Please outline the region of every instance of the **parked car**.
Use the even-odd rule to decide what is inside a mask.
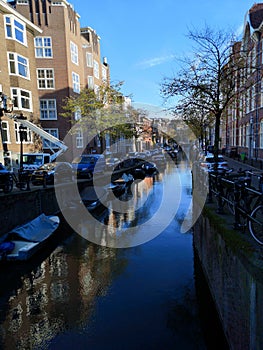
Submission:
[[[13,182],[12,173],[8,170],[6,169],[2,163],[0,163],[0,189],[1,189],[6,193],[11,192],[13,188]]]
[[[215,168],[215,159],[214,154],[210,153],[206,153],[208,154],[204,155],[200,162],[200,165],[203,170],[209,172],[214,170]],[[218,162],[217,169],[220,170],[228,170],[229,168],[227,161],[226,161],[222,155],[218,155]]]
[[[98,154],[84,154],[78,157],[77,157],[73,160],[72,165],[76,172],[78,178],[91,178],[93,174],[93,173],[97,173],[104,172],[106,167],[106,163],[104,155]]]
[[[61,182],[61,183],[65,182],[72,181],[74,175],[73,174],[73,169],[70,163],[66,162],[52,162],[40,166],[37,170],[34,171],[31,177],[31,181],[33,185],[43,185],[44,183],[48,184],[52,184]]]
[[[120,159],[118,158],[109,158],[107,159],[106,160],[106,166],[107,170],[114,170],[115,166],[116,168],[119,163],[120,163]]]
[[[150,162],[146,161],[144,161],[141,167],[141,169],[146,173],[144,174],[150,175],[155,174],[153,173],[157,172],[157,168],[155,163]]]

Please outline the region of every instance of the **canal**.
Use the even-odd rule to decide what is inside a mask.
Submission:
[[[125,203],[125,210],[117,212],[112,195],[106,207],[98,209],[91,221],[84,220],[80,224],[83,233],[93,229],[93,237],[100,237],[102,245],[87,240],[85,234],[76,233],[62,216],[60,228],[51,242],[49,248],[27,263],[21,264],[1,264],[0,269],[1,288],[0,295],[0,349],[7,349],[134,349],[204,349],[227,348],[218,317],[193,247],[192,230],[182,232],[181,228],[183,223],[191,213],[191,172],[187,164],[181,163],[175,166],[168,166],[157,175],[150,176],[133,184],[130,190],[124,193],[117,203]],[[126,236],[122,248],[115,248],[107,245],[107,237],[119,236],[128,228],[132,228],[128,242]],[[171,206],[175,212],[171,219]],[[94,223],[95,218],[98,222],[98,227]],[[169,215],[164,214],[164,209]]]

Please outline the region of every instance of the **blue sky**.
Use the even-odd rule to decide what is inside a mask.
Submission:
[[[125,81],[122,91],[125,95],[132,95],[133,102],[161,106],[163,101],[160,95],[160,85],[164,77],[171,77],[176,69],[176,58],[191,52],[191,43],[186,37],[189,28],[202,28],[206,25],[240,33],[243,26],[245,14],[254,3],[254,1],[244,0],[181,0],[104,0],[98,1],[68,0],[80,16],[81,27],[89,26],[93,28],[101,38],[101,51],[102,57],[107,56],[111,69],[111,82]]]

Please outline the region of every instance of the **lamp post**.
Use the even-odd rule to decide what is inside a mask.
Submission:
[[[27,140],[26,139],[27,133],[27,128],[22,125],[19,126],[20,143],[20,167],[19,169],[21,174],[23,171],[23,141]]]
[[[13,110],[13,102],[11,98],[10,98],[2,92],[2,86],[0,83],[0,133],[3,156],[3,160],[5,156],[7,151],[8,151],[7,146],[4,139],[4,134],[2,126],[2,118],[4,115],[4,113],[11,113]]]

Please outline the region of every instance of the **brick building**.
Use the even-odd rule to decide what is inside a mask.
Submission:
[[[14,111],[21,112],[28,118],[39,124],[47,131],[62,141],[70,129],[74,120],[78,118],[77,112],[72,116],[72,120],[65,119],[61,114],[63,111],[62,107],[66,98],[79,94],[81,89],[87,87],[96,89],[104,82],[109,83],[109,68],[106,58],[101,63],[100,50],[100,38],[91,27],[80,28],[79,16],[71,4],[64,0],[60,1],[46,0],[17,0],[8,2],[0,0],[1,8],[1,28],[8,25],[5,21],[5,11],[9,11],[13,17],[25,24],[28,37],[27,44],[22,45],[15,40],[10,40],[5,30],[0,31],[2,37],[0,45],[2,52],[14,52],[16,58],[20,52],[30,65],[30,75],[21,78],[18,74],[9,78],[9,72],[7,58],[1,69],[0,82],[4,93],[15,99],[14,91],[10,90],[11,86],[20,88],[20,80],[32,99],[31,108],[26,110],[20,106],[14,106]],[[82,135],[75,135],[72,140],[72,144],[70,148],[73,153],[84,141],[80,142]],[[43,141],[43,148],[45,152],[49,150],[47,141]],[[4,119],[3,120],[3,128],[5,128]],[[12,49],[9,47],[13,43]]]
[[[13,99],[14,107],[14,114],[18,114],[22,113],[26,114],[31,121],[37,122],[38,109],[38,100],[35,57],[34,50],[34,37],[41,34],[41,29],[18,13],[4,1],[0,1],[0,46],[1,50],[0,77],[0,84],[1,92]],[[2,134],[1,141],[1,161],[8,165],[17,160],[20,149],[20,142],[19,123],[12,120],[5,115],[1,117]],[[38,144],[34,141],[32,132],[27,131],[27,138],[24,147],[26,151],[34,151]]]
[[[248,159],[258,160],[263,159],[263,77],[263,7],[263,3],[255,3],[246,14],[242,38],[240,42],[234,43],[232,47],[233,59],[243,59],[243,69],[238,71],[235,77],[237,93],[236,97],[227,112],[226,118],[221,129],[221,137],[222,139],[221,146],[229,150],[235,148],[238,154],[245,153]]]

